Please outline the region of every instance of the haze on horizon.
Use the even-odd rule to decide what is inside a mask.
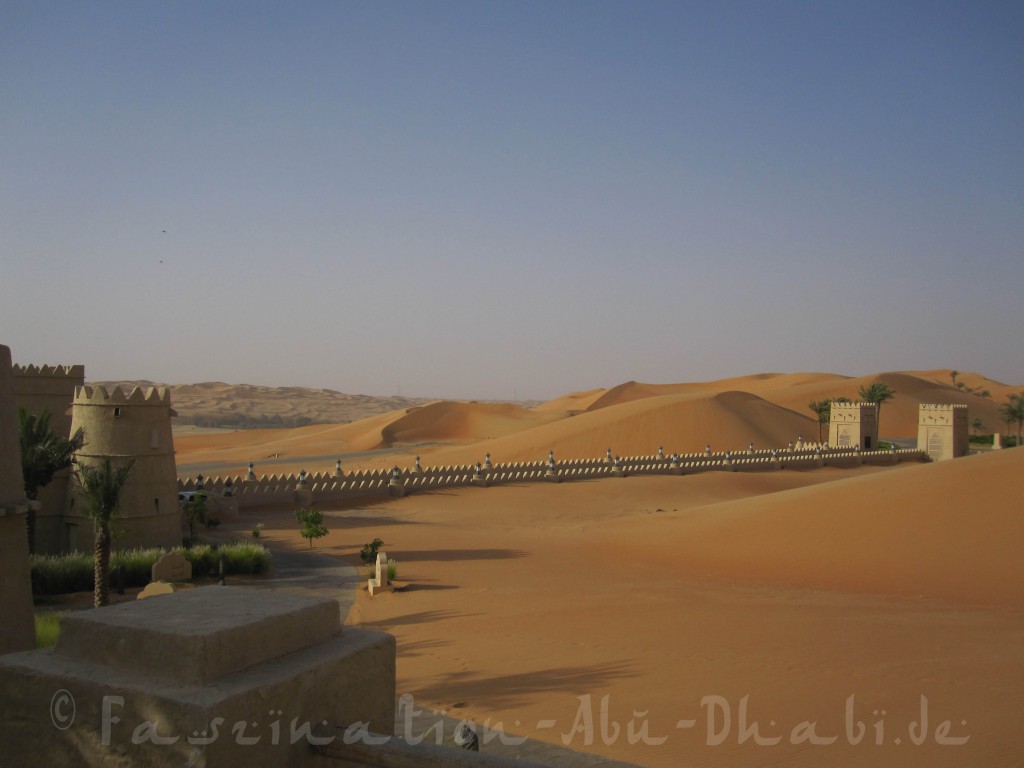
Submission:
[[[0,339],[21,363],[84,363],[89,380],[220,381],[330,388],[350,393],[535,400],[626,381],[703,381],[757,372],[824,371],[847,374],[953,367],[1015,384],[1024,382],[1019,325],[1024,216],[1024,6],[1014,2],[716,3],[275,3],[86,4],[13,2],[0,9],[0,232]]]

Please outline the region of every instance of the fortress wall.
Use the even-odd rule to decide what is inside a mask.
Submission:
[[[559,482],[636,475],[682,475],[710,471],[737,471],[750,472],[813,468],[825,466],[850,467],[867,463],[883,465],[907,461],[928,460],[925,452],[915,449],[862,451],[856,448],[838,448],[806,443],[801,450],[770,449],[688,454],[674,457],[651,455],[619,458],[617,466],[603,457],[596,459],[577,459],[555,464],[555,474]],[[405,494],[457,487],[545,481],[549,479],[547,461],[495,464],[489,469],[481,468],[482,484],[478,479],[476,464],[399,470],[399,478]],[[240,475],[204,478],[202,487],[211,497],[222,496],[229,482],[239,510],[247,512],[296,503],[296,494],[300,489],[300,478],[293,474],[279,476],[275,474],[248,481]],[[305,489],[316,504],[378,500],[390,496],[391,470],[374,470],[343,474],[315,473],[306,475]],[[180,478],[177,485],[181,491],[194,491],[200,487],[195,478]]]
[[[21,459],[12,376],[10,348],[0,345],[0,585],[0,617],[0,655],[35,648],[35,632],[25,515],[29,505],[25,497],[21,468]]]
[[[76,388],[84,383],[84,365],[33,365],[12,365],[12,388],[15,406],[37,415],[48,409],[51,415],[51,427],[56,435],[66,437],[72,435],[70,411]],[[63,527],[61,517],[67,504],[71,470],[66,469],[59,472],[51,483],[39,491],[40,508],[36,513],[36,552],[54,554],[61,552]]]

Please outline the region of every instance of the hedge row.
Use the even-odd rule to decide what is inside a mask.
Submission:
[[[251,542],[235,542],[223,545],[200,544],[188,548],[178,547],[173,550],[181,553],[192,565],[193,579],[218,574],[219,557],[224,554],[226,574],[262,574],[268,572],[272,555],[262,544]],[[91,554],[74,553],[55,556],[35,555],[31,556],[31,575],[33,592],[36,596],[93,591],[93,558]],[[111,586],[116,581],[113,575],[119,566],[124,566],[126,587],[140,587],[150,583],[152,565],[167,551],[157,548],[118,551],[111,554]]]

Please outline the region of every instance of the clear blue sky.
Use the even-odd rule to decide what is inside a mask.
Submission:
[[[986,2],[53,2],[0,3],[0,338],[19,362],[84,363],[88,377],[320,386],[356,393],[535,399],[629,380],[686,381],[768,371],[826,371],[857,375],[895,369],[954,367],[1024,384],[1024,2]]]

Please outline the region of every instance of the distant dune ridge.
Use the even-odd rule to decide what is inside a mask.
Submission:
[[[129,390],[135,387],[169,386],[178,418],[175,424],[244,429],[291,427],[329,423],[349,423],[380,413],[390,412],[431,402],[429,398],[389,396],[352,395],[329,389],[315,389],[300,387],[272,387],[216,382],[176,385],[157,384],[148,380],[128,381],[89,382],[94,385],[117,386]]]
[[[991,399],[955,387],[949,369],[850,377],[828,373],[758,374],[709,382],[652,384],[631,381],[609,388],[575,392],[532,407],[508,403],[435,401],[350,395],[323,389],[273,388],[213,383],[174,386],[171,396],[181,422],[225,425],[294,423],[296,427],[213,435],[180,434],[175,438],[179,465],[232,464],[239,470],[249,461],[274,463],[275,469],[328,468],[329,455],[346,456],[346,467],[411,466],[418,453],[429,465],[480,462],[488,452],[496,462],[540,460],[551,450],[561,459],[603,456],[608,448],[616,455],[650,455],[662,445],[667,453],[701,451],[710,442],[714,450],[779,447],[797,439],[818,440],[818,424],[807,405],[812,401],[842,397],[857,400],[859,388],[881,381],[895,391],[895,397],[881,407],[881,436],[916,438],[919,403],[961,403],[968,406],[970,419],[980,418],[985,432],[1006,431],[998,410],[1009,393],[1023,390],[967,371],[956,378],[970,389],[989,390]],[[384,455],[361,455],[384,450]]]

